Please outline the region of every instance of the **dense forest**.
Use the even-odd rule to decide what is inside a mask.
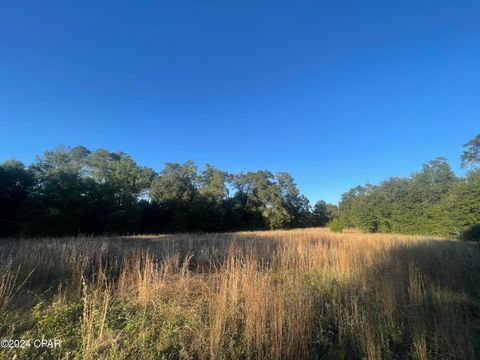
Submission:
[[[104,149],[91,151],[82,146],[70,148],[62,147],[47,151],[29,166],[15,160],[6,161],[0,167],[0,236],[18,236],[149,233],[203,231],[207,232],[293,228],[325,225],[333,219],[340,227],[355,227],[368,232],[384,232],[438,235],[474,239],[479,237],[480,211],[480,134],[466,144],[461,163],[470,170],[464,177],[456,176],[444,158],[438,158],[424,165],[422,170],[406,178],[391,178],[378,185],[357,186],[344,194],[338,206],[319,201],[312,207],[306,197],[301,194],[292,177],[286,171],[275,174],[264,170],[253,172],[231,174],[207,164],[201,172],[192,160],[182,164],[168,162],[160,172],[139,165],[124,152],[110,152]]]

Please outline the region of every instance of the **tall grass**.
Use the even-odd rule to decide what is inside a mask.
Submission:
[[[349,233],[339,234],[322,229],[221,234],[48,239],[6,240],[0,243],[0,257],[4,271],[0,277],[0,329],[3,338],[54,338],[62,340],[61,349],[0,349],[0,358],[153,359],[377,359],[473,359],[479,357],[480,252],[475,244],[412,236]]]

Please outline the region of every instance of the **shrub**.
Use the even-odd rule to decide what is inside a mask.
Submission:
[[[477,224],[470,227],[466,230],[460,235],[460,239],[466,241],[475,241],[479,242],[480,240],[480,224]]]
[[[335,218],[328,223],[328,227],[329,227],[331,231],[336,232],[342,232],[343,228],[343,223],[342,225],[341,221],[336,218]]]

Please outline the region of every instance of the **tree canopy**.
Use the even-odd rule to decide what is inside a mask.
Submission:
[[[463,167],[467,167],[471,166],[475,167],[480,164],[480,133],[476,137],[467,142],[464,146],[465,149],[461,157],[462,165]]]
[[[169,162],[159,171],[139,165],[127,154],[100,149],[92,151],[80,145],[72,148],[61,146],[47,151],[28,166],[16,160],[9,160],[0,165],[0,236],[18,236],[96,234],[113,233],[117,234],[204,231],[212,232],[246,230],[279,229],[313,226],[326,226],[333,218],[338,227],[355,227],[367,232],[387,232],[417,234],[429,234],[470,239],[480,236],[480,134],[464,145],[465,150],[461,157],[462,165],[471,169],[464,177],[456,176],[445,158],[440,157],[424,164],[421,170],[406,178],[391,177],[377,185],[367,184],[353,188],[343,194],[338,206],[320,200],[312,207],[306,197],[302,195],[291,175],[285,172],[274,174],[266,170],[243,172],[232,174],[208,164],[201,171],[192,160],[182,164]]]
[[[368,184],[356,187],[343,194],[339,207],[339,218],[343,225],[349,227],[356,227],[369,232],[387,232],[417,234],[428,234],[460,238],[472,233],[472,229],[478,228],[480,221],[480,172],[476,168],[479,162],[480,134],[464,145],[466,149],[461,158],[463,165],[473,168],[465,177],[457,177],[451,169],[445,158],[438,158],[425,164],[420,172],[416,172],[407,178],[390,178],[377,185]]]
[[[11,160],[0,165],[0,236],[73,235],[79,234],[181,232],[192,231],[222,231],[275,229],[310,226],[314,223],[309,202],[300,192],[292,177],[288,173],[282,172],[275,175],[265,170],[244,173],[230,174],[208,164],[200,171],[192,160],[182,164],[167,162],[159,172],[139,165],[128,155],[122,152],[111,152],[105,149],[90,150],[82,146],[72,148],[61,146],[47,151],[27,167],[19,161]]]

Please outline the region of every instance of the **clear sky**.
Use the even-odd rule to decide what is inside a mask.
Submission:
[[[462,144],[480,132],[480,1],[333,1],[278,0],[168,1],[16,1],[2,2],[0,17],[0,160],[16,158],[30,164],[36,154],[60,144],[125,151],[141,164],[158,169],[167,161],[195,160],[202,167],[206,162],[231,172],[262,169],[291,172],[303,192],[312,200],[336,201],[350,187],[367,182],[376,183],[390,176],[405,176],[437,156],[445,156],[458,173]]]

